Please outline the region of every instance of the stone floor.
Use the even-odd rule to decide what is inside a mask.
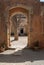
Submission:
[[[23,49],[27,47],[28,39],[28,37],[26,36],[22,37],[22,36],[17,39],[19,40],[14,40],[14,37],[10,37],[11,45],[9,48],[10,50],[5,51],[0,54],[10,54],[14,53],[15,55],[18,54],[16,55],[21,55]]]
[[[0,65],[44,65],[44,50],[38,50],[38,51],[32,50],[32,49],[24,48],[24,47],[22,47],[18,44],[19,46],[16,46],[16,48],[15,48],[15,46],[10,48],[15,48],[15,49],[10,49],[5,51],[4,52],[0,53]],[[16,52],[19,52],[19,48],[21,52],[20,53],[22,54],[15,55]],[[15,52],[16,48],[18,49],[17,51]],[[24,41],[24,38],[21,39]],[[20,40],[21,38],[19,38]],[[27,43],[26,43],[27,44]],[[20,46],[20,47],[19,46]]]
[[[14,40],[14,37],[10,37],[11,43],[10,49],[11,48],[25,48],[27,45],[28,41],[28,37],[26,36],[22,37],[24,36],[20,36],[19,35],[18,40]]]

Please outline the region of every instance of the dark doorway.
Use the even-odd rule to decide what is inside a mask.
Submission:
[[[23,33],[23,29],[22,27],[20,31],[21,33],[22,35]]]
[[[19,36],[24,36],[24,31],[22,27],[20,30]]]

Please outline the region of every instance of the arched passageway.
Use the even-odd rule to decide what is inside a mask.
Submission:
[[[7,31],[8,35],[7,33],[7,42],[8,40],[7,44],[8,48],[10,45],[10,41],[11,29],[11,23],[10,19],[14,16],[19,13],[23,13],[27,18],[27,36],[29,33],[28,27],[29,23],[29,13],[27,9],[20,7],[15,7],[17,8],[13,8],[9,10],[9,22],[8,20],[9,23]],[[14,32],[15,32],[14,36],[16,40],[18,40],[18,36],[17,29],[17,22],[16,24],[17,21],[15,17],[14,17],[16,22],[12,21],[12,23],[14,27]],[[27,45],[28,45],[28,44],[27,43]]]

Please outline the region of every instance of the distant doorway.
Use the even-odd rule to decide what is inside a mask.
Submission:
[[[23,28],[19,31],[21,31],[21,34],[23,34]]]
[[[25,29],[21,28],[19,34],[19,36],[24,36],[24,30]]]

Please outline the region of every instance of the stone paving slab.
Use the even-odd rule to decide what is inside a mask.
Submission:
[[[5,54],[1,54],[0,52],[0,65],[44,65],[44,50],[33,51],[33,50],[28,49],[24,49],[23,48],[22,53],[20,56],[18,55],[19,56],[15,56],[13,52],[13,54],[7,54],[7,53]],[[8,50],[9,52],[9,53],[12,52]]]
[[[44,49],[36,51],[31,49],[25,48],[26,49],[18,47],[16,49],[12,50],[7,50],[1,53],[0,54],[0,65],[44,65]],[[21,44],[18,45],[21,46],[23,44],[19,45]],[[16,52],[16,56],[15,54]],[[19,52],[19,50],[20,50],[20,51]]]

